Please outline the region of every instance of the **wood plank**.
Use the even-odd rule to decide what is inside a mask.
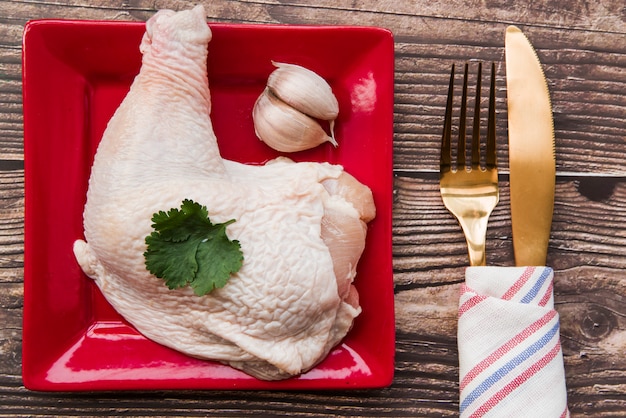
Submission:
[[[330,393],[252,392],[208,391],[64,394],[33,393],[24,389],[21,380],[21,328],[23,301],[23,138],[21,96],[21,40],[23,25],[31,18],[146,20],[157,7],[186,8],[189,3],[169,0],[156,3],[143,0],[86,2],[82,0],[35,1],[0,1],[0,255],[0,354],[0,391],[4,415],[208,415],[233,416],[260,415],[327,416],[331,414],[370,416],[458,416],[456,325],[458,292],[467,258],[463,234],[441,202],[438,189],[439,142],[450,64],[472,58],[497,62],[498,79],[498,125],[501,201],[491,217],[488,232],[488,262],[497,265],[511,265],[513,261],[507,176],[505,80],[503,36],[507,24],[518,23],[533,41],[543,62],[554,105],[558,172],[557,194],[548,261],[555,269],[555,299],[561,322],[571,415],[621,416],[626,408],[626,365],[622,356],[626,349],[626,253],[626,167],[623,162],[626,151],[626,95],[626,24],[622,0],[602,0],[590,3],[573,0],[525,2],[463,0],[398,2],[390,0],[238,1],[216,0],[206,4],[210,21],[223,22],[315,24],[355,24],[388,27],[395,33],[395,66],[394,151],[395,191],[393,233],[397,329],[396,375],[392,387],[379,390]]]
[[[11,283],[23,283],[23,256],[24,234],[24,174],[19,163],[17,169],[0,170],[0,284]],[[4,303],[0,303],[0,309],[5,307]],[[0,318],[0,323],[4,322]],[[0,163],[0,167],[4,164]]]
[[[399,413],[408,410],[418,415],[454,416],[457,407],[456,330],[456,304],[466,258],[466,250],[459,228],[440,202],[436,176],[397,177],[394,213],[394,259],[396,290],[396,310],[398,331],[397,374],[392,387],[381,391],[349,393],[339,396],[311,395],[306,398],[292,396],[292,406],[310,416],[324,413],[325,408],[349,408],[354,413]],[[557,308],[562,317],[562,337],[571,400],[582,410],[587,410],[586,402],[598,381],[602,381],[605,393],[619,392],[624,384],[620,377],[626,370],[626,364],[613,361],[624,345],[626,289],[622,272],[626,265],[624,230],[616,227],[626,222],[626,184],[617,182],[610,194],[598,200],[589,199],[579,192],[587,178],[558,183],[558,196],[569,196],[557,200],[554,231],[548,260],[556,269],[555,291]],[[502,183],[502,201],[493,216],[489,231],[489,257],[494,264],[511,265],[512,257],[506,181]],[[0,333],[0,345],[13,353],[20,344],[21,288],[18,283],[8,283],[2,290],[0,317],[7,325]],[[0,386],[13,397],[16,406],[43,407],[50,395],[27,393],[19,385],[11,388],[10,383],[19,379],[19,357],[5,363],[0,374]],[[141,393],[128,398],[128,403],[113,411],[143,412],[141,402],[150,402],[153,408],[166,406],[154,393]],[[228,394],[230,398],[245,397],[249,403],[239,411],[252,407],[261,412],[277,412],[257,393]],[[61,414],[73,409],[86,413],[102,411],[67,396],[65,406],[57,405],[55,412]],[[600,396],[594,398],[594,413],[615,411],[613,402],[605,404]],[[193,408],[208,395],[194,394],[183,400],[181,408]],[[210,393],[212,408],[224,408],[220,394]],[[354,405],[355,399],[366,394],[375,398],[365,405]],[[568,225],[572,212],[578,220],[574,225]],[[88,399],[100,399],[100,395],[93,394]],[[26,404],[22,396],[30,398],[32,403]],[[584,242],[578,238],[585,234]]]
[[[437,151],[450,64],[464,57],[498,61],[499,93],[498,135],[502,151],[500,157],[502,169],[506,170],[506,123],[503,56],[503,32],[510,20],[481,22],[470,15],[463,19],[446,17],[439,11],[429,10],[434,17],[410,14],[413,9],[396,2],[359,2],[351,9],[324,2],[306,7],[297,4],[251,3],[235,6],[215,1],[210,8],[217,15],[253,16],[243,21],[293,23],[348,24],[355,22],[393,28],[397,43],[395,124],[396,128],[396,168],[410,170],[436,170],[438,155]],[[626,127],[623,122],[626,104],[626,97],[621,93],[626,83],[626,48],[618,25],[610,30],[591,25],[587,31],[565,31],[555,38],[555,28],[547,25],[554,22],[547,18],[543,26],[537,22],[523,27],[537,48],[545,68],[553,98],[559,171],[596,173],[600,172],[624,174],[623,156],[626,151]],[[21,38],[21,27],[29,17],[42,15],[48,17],[143,20],[152,13],[151,4],[139,2],[131,3],[126,9],[143,15],[119,15],[114,2],[85,8],[81,2],[61,4],[23,3],[5,2],[11,30],[7,31],[5,44],[18,49]],[[0,118],[0,133],[5,133],[10,142],[0,143],[0,152],[7,158],[21,158],[19,119],[3,123]],[[0,82],[0,92],[15,95],[21,93],[19,64],[10,67]],[[0,62],[7,60],[17,63],[14,50],[6,51],[0,50]],[[10,105],[0,102],[0,114],[15,114],[13,98]],[[416,165],[412,152],[418,146],[424,156]],[[613,4],[591,9],[589,13],[612,10]],[[589,22],[608,22],[599,16]],[[328,20],[328,10],[333,10],[333,21]],[[599,37],[592,31],[607,31]],[[605,143],[613,144],[608,153]],[[590,156],[597,157],[591,165]],[[567,15],[575,18],[576,12]]]

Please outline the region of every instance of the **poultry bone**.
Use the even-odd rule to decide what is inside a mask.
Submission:
[[[376,215],[372,192],[339,166],[326,163],[297,163],[281,157],[259,167],[222,159],[210,118],[211,107],[207,71],[207,54],[211,33],[202,5],[192,9],[179,12],[161,10],[148,20],[141,44],[142,68],[107,126],[94,158],[84,211],[84,240],[76,240],[73,250],[81,269],[95,282],[109,303],[145,337],[191,356],[225,363],[263,380],[278,380],[301,374],[318,364],[347,333],[361,310],[353,280],[364,245],[368,222]],[[189,287],[170,290],[162,280],[149,273],[145,265],[145,237],[151,233],[151,214],[179,206],[184,199],[191,199],[207,207],[212,223],[237,219],[226,229],[230,239],[239,240],[245,261],[224,287],[197,297]]]

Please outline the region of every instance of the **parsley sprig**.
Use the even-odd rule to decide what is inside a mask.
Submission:
[[[207,208],[191,200],[187,199],[182,202],[180,209],[172,208],[168,212],[160,211],[152,215],[153,232],[145,238],[147,249],[144,254],[146,268],[154,275],[164,280],[169,289],[175,289],[190,285],[196,295],[201,296],[225,285],[231,276],[241,268],[243,261],[243,254],[238,240],[229,240],[225,228],[236,220],[232,219],[224,223],[213,224],[209,219]]]

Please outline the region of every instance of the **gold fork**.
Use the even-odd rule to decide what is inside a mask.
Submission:
[[[440,191],[445,206],[457,219],[463,230],[467,243],[470,262],[470,266],[481,266],[486,264],[485,250],[486,234],[488,219],[499,199],[495,138],[495,63],[491,64],[491,78],[489,100],[486,151],[486,159],[484,169],[480,163],[480,103],[482,63],[478,64],[475,102],[471,144],[471,165],[466,167],[466,129],[467,105],[468,63],[464,68],[464,77],[460,112],[456,167],[451,164],[452,111],[455,68],[453,64],[450,79],[441,148],[440,171]]]

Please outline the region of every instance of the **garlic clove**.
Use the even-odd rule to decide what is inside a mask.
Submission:
[[[314,118],[330,121],[334,121],[337,117],[339,111],[338,102],[330,86],[325,79],[313,71],[298,65],[285,63],[271,62],[278,68],[272,72],[268,78],[267,85],[273,94],[289,105],[303,113]]]
[[[333,137],[328,136],[316,120],[295,109],[276,97],[266,88],[256,101],[253,110],[253,118],[256,135],[269,146],[278,151],[285,152],[296,152],[312,148],[326,141],[338,146]]]

